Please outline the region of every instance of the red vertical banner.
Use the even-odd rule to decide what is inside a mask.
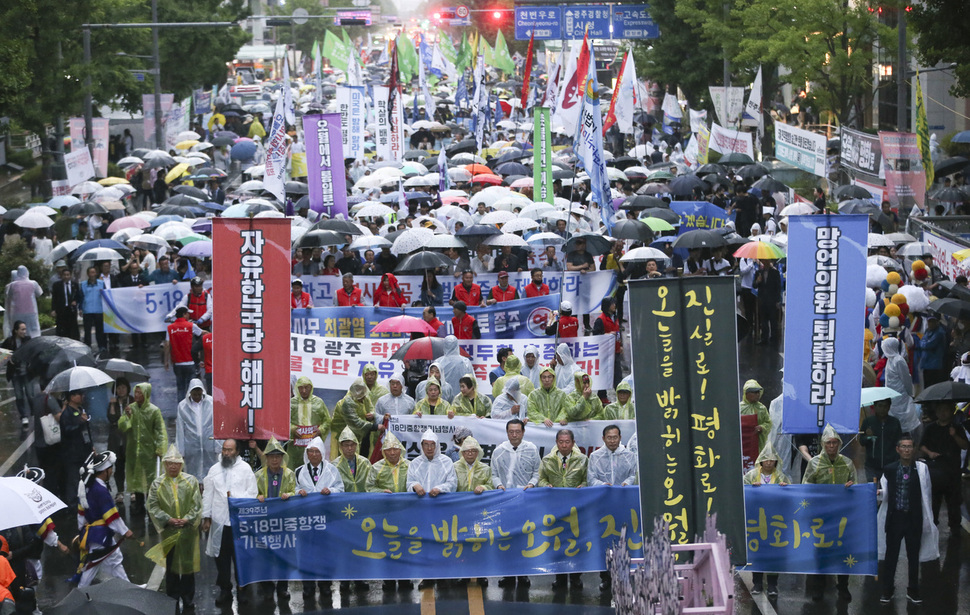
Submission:
[[[287,440],[289,433],[289,357],[290,305],[289,292],[290,270],[290,221],[286,219],[260,218],[214,218],[213,223],[213,370],[214,434],[215,438],[267,439],[271,436]]]

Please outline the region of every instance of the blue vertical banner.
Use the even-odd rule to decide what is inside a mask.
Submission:
[[[876,513],[876,484],[868,483],[847,488],[839,485],[744,486],[746,522],[748,569],[754,571],[811,574],[849,574],[875,576],[878,568]]]
[[[839,433],[856,433],[859,427],[860,387],[862,376],[867,238],[869,219],[867,215],[813,215],[789,217],[789,235],[786,309],[783,431],[787,433],[820,433],[827,422]]]

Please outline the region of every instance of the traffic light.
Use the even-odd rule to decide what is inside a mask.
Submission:
[[[432,17],[434,21],[438,21],[451,20],[456,18],[455,7],[443,7],[434,10]]]

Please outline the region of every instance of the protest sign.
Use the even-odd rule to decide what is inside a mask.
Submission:
[[[190,290],[190,285],[187,281],[176,284],[165,284],[136,287],[127,287],[102,290],[103,319],[105,332],[135,334],[165,331],[167,324],[164,320],[165,316],[174,309]]]
[[[336,100],[341,119],[342,148],[345,157],[359,160],[364,157],[365,113],[365,87],[337,87]]]
[[[925,205],[926,189],[926,176],[922,161],[922,156],[915,133],[886,132],[880,131],[879,136],[882,152],[887,195],[892,207],[908,211],[915,205],[923,209]]]
[[[775,121],[775,151],[778,159],[791,165],[820,177],[826,177],[826,149],[827,141],[825,136],[780,122]]]
[[[64,154],[64,160],[68,181],[72,187],[85,181],[90,178],[94,177],[95,173],[90,151],[87,147],[82,146],[78,150],[69,152]]]
[[[680,216],[679,235],[691,230],[704,229],[717,229],[725,226],[728,221],[735,221],[735,212],[727,214],[723,208],[706,201],[672,201],[669,208]]]
[[[882,176],[882,155],[880,141],[878,136],[862,132],[842,126],[841,133],[840,164],[847,169],[877,177]]]
[[[310,209],[332,218],[338,214],[348,216],[348,207],[341,130],[341,114],[315,114],[303,116],[306,152],[307,178]]]
[[[741,153],[753,158],[754,154],[752,133],[743,132],[724,128],[717,123],[713,123],[711,129],[711,134],[709,144],[709,149],[723,154],[736,153]]]

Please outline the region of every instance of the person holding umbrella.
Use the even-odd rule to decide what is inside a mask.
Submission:
[[[124,407],[124,414],[118,419],[118,428],[121,433],[127,434],[126,449],[126,491],[135,493],[135,503],[132,507],[132,516],[142,516],[145,512],[145,496],[156,477],[157,459],[165,455],[168,445],[167,431],[160,409],[151,402],[151,383],[138,383],[133,390],[134,402]]]
[[[181,613],[194,612],[195,575],[200,569],[200,552],[198,531],[202,518],[202,496],[197,479],[190,474],[183,472],[184,459],[173,443],[169,448],[162,460],[165,472],[154,480],[149,490],[147,502],[148,514],[161,538],[161,545],[165,552],[165,573],[166,595],[180,602]]]

